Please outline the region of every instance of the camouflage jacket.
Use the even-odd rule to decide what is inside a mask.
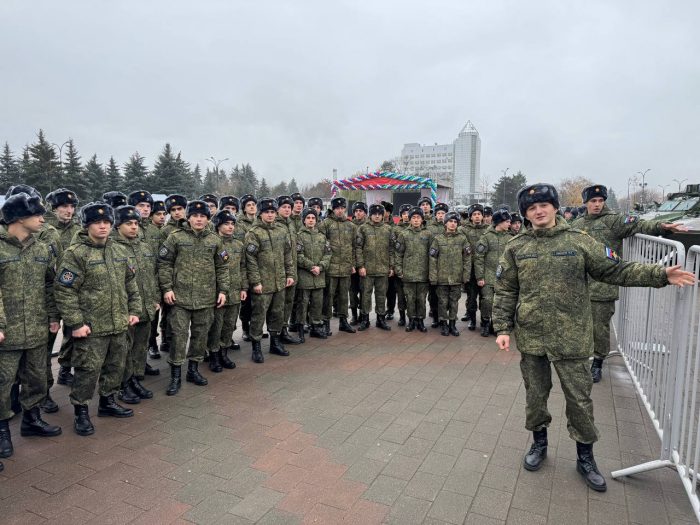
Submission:
[[[330,245],[323,234],[316,229],[311,230],[305,227],[298,232],[296,243],[298,278],[298,288],[303,289],[317,289],[325,287],[325,273],[330,264],[331,256]],[[320,266],[321,272],[316,276],[311,273],[312,266]]]
[[[433,237],[432,233],[428,230],[422,227],[416,228],[410,227],[402,229],[397,236],[395,244],[395,267],[397,276],[405,282],[416,282],[427,283],[429,280],[429,252]]]
[[[59,314],[54,301],[54,256],[48,247],[37,240],[35,236],[30,236],[24,244],[15,237],[9,235],[4,224],[0,229],[0,331],[4,333],[5,339],[0,345],[0,350],[22,350],[46,345],[48,338],[48,324],[59,320]]]
[[[245,245],[245,238],[246,234],[252,227],[258,223],[257,218],[250,218],[246,215],[244,213],[240,213],[237,217],[237,221],[235,230],[234,237],[238,239]]]
[[[431,232],[434,237],[441,234],[445,232],[444,222],[439,222],[433,217],[426,225],[425,227]]]
[[[55,259],[53,264],[57,264],[60,260],[64,251],[64,249],[59,231],[49,224],[45,223],[41,228],[41,230],[35,235],[38,241],[41,242],[47,246]]]
[[[293,223],[295,231],[298,232],[304,227],[301,215],[297,215],[291,214],[290,219]]]
[[[464,235],[457,232],[451,233],[447,231],[434,237],[429,250],[429,280],[431,285],[461,285],[468,280],[472,270],[471,249]]]
[[[228,263],[228,255],[219,236],[206,229],[200,232],[194,232],[187,223],[183,228],[173,231],[163,243],[158,253],[158,277],[161,294],[170,291],[174,292],[176,305],[186,309],[195,310],[214,307],[219,293],[229,294],[230,285]]]
[[[477,280],[484,280],[486,286],[495,286],[497,266],[507,244],[513,237],[508,230],[500,232],[496,231],[495,227],[490,226],[477,242],[475,251],[473,254],[474,275]]]
[[[129,315],[143,316],[141,299],[135,275],[136,268],[129,264],[128,254],[123,247],[108,239],[104,245],[97,245],[88,236],[87,231],[83,230],[76,235],[70,247],[65,251],[59,264],[54,287],[55,299],[64,324],[72,330],[88,324],[94,337],[121,333],[127,330]]]
[[[591,215],[586,214],[576,219],[571,223],[572,227],[585,231],[596,240],[609,247],[622,257],[622,240],[638,233],[650,235],[661,235],[663,231],[660,225],[663,221],[643,221],[634,216],[625,216],[615,213],[605,206],[600,214]],[[597,281],[592,281],[590,287],[590,299],[594,301],[613,301],[618,299],[619,295],[618,286],[608,284]]]
[[[249,289],[248,282],[245,251],[243,243],[234,236],[225,236],[221,235],[222,242],[228,256],[228,261],[230,284],[230,292],[227,299],[227,305],[234,305],[240,303],[240,291]]]
[[[506,248],[497,270],[493,316],[494,329],[500,334],[514,333],[518,350],[523,353],[541,356],[547,355],[550,360],[591,357],[593,350],[593,329],[588,276],[614,285],[661,287],[669,283],[662,266],[624,262],[609,248],[593,239],[583,231],[571,228],[563,219],[557,218],[556,227],[543,230],[529,230],[512,238]]]
[[[188,223],[186,219],[181,219],[176,221],[174,220],[170,220],[160,229],[163,241],[172,233],[177,230],[184,228]]]
[[[347,277],[351,275],[355,262],[355,240],[357,227],[350,221],[344,217],[338,218],[333,213],[318,226],[319,231],[324,235],[330,244],[331,252],[331,262],[326,274],[332,277]]]
[[[393,228],[384,222],[376,223],[370,221],[357,229],[355,244],[355,265],[357,269],[364,268],[368,276],[388,276],[390,271],[394,266],[394,235]]]
[[[297,232],[294,222],[291,217],[286,219],[283,218],[278,215],[275,223],[280,227],[287,230],[289,236],[290,244],[293,248],[296,246],[296,242]],[[292,249],[292,263],[295,269],[297,266],[297,254],[295,249]]]
[[[483,224],[476,225],[470,222],[465,226],[461,226],[458,230],[462,232],[467,238],[469,243],[473,254],[476,249],[476,243],[487,230],[490,226]]]
[[[153,253],[157,254],[161,244],[165,240],[163,228],[159,228],[151,222],[150,218],[140,220],[139,236],[151,246]]]
[[[144,315],[140,317],[140,321],[150,321],[155,318],[156,308],[160,301],[160,295],[157,277],[157,253],[152,247],[152,245],[139,237],[133,240],[127,239],[119,234],[117,230],[113,230],[111,236],[112,240],[117,244],[123,248],[128,255],[130,263],[136,270],[136,281],[141,299],[141,308]]]
[[[263,289],[262,293],[272,293],[284,290],[286,286],[286,278],[292,278],[296,280],[296,269],[293,265],[292,246],[287,229],[274,223],[268,224],[259,220],[246,234],[245,241],[246,258],[249,286],[252,288],[258,285],[262,285]]]
[[[44,215],[47,223],[56,229],[59,235],[61,245],[63,250],[67,249],[70,245],[73,239],[78,232],[82,230],[81,224],[75,220],[66,223],[60,222],[53,212],[48,212]]]
[[[351,222],[358,228],[364,224],[365,224],[368,222],[369,222],[367,218],[366,217],[362,219],[351,218]]]

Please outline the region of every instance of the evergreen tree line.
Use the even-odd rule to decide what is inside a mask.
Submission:
[[[43,195],[62,187],[74,190],[83,203],[96,200],[108,191],[120,191],[126,194],[142,189],[155,193],[168,194],[178,193],[193,199],[205,193],[242,195],[248,193],[262,196],[288,194],[299,191],[295,179],[271,187],[264,177],[260,179],[249,163],[236,165],[227,173],[222,167],[208,168],[203,173],[198,163],[194,167],[182,158],[181,152],[175,154],[170,144],[166,143],[151,170],[146,164],[145,158],[135,151],[122,166],[112,157],[105,163],[100,162],[95,153],[84,163],[72,138],[60,146],[50,142],[43,130],[39,130],[36,141],[24,147],[20,156],[14,153],[6,141],[0,157],[0,191],[4,194],[10,186],[22,183],[35,187]]]

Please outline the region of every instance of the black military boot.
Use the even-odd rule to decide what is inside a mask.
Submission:
[[[57,377],[57,384],[62,385],[67,385],[69,386],[73,384],[74,377],[69,366],[65,366],[61,365]]]
[[[279,337],[281,342],[285,344],[297,345],[301,343],[300,339],[291,335],[289,332],[287,327],[284,327],[280,333]]]
[[[481,330],[480,335],[483,337],[489,337],[489,328],[490,320],[486,319],[482,319],[481,324]]]
[[[327,339],[327,337],[323,328],[323,325],[319,324],[320,325],[312,325],[312,327],[310,333],[310,337],[315,338],[323,339]]]
[[[450,319],[448,329],[449,327],[449,333],[454,336],[459,336],[460,332],[456,329],[456,320],[451,320]]]
[[[417,322],[416,324],[417,319],[413,318],[411,318],[405,328],[406,333],[407,332],[412,332],[416,327],[417,329]]]
[[[427,327],[425,327],[424,320],[423,318],[417,318],[416,321],[418,330],[423,333],[427,332]]]
[[[47,393],[47,395],[41,404],[41,410],[45,413],[54,413],[58,411],[59,407],[57,403],[52,399],[50,393]]]
[[[144,374],[150,376],[156,376],[160,375],[160,369],[152,367],[150,364],[146,363],[145,366]]]
[[[128,380],[122,383],[122,387],[118,394],[118,399],[128,404],[139,404],[141,401],[141,399],[133,389],[130,380]]]
[[[467,322],[470,318],[468,313],[465,313],[465,315],[459,319],[463,322]]]
[[[587,485],[592,489],[599,492],[605,492],[607,489],[606,481],[599,471],[595,462],[592,450],[593,444],[585,444],[577,442],[577,471],[582,475],[585,480]]]
[[[162,353],[169,353],[170,347],[169,343],[163,342],[162,341],[159,350]]]
[[[388,320],[393,320],[394,318],[394,312],[392,311],[387,311],[385,315],[385,319]]]
[[[547,455],[547,447],[548,443],[547,436],[547,429],[545,428],[538,431],[533,431],[533,443],[529,451],[525,456],[523,465],[526,470],[531,471],[538,471]]]
[[[369,318],[369,314],[360,314],[360,323],[358,329],[358,331],[362,331],[367,330],[370,326]]]
[[[228,369],[235,369],[236,367],[235,363],[228,357],[228,348],[222,348],[221,351],[221,364],[223,368]]]
[[[406,326],[406,312],[403,310],[399,310],[399,320],[397,324],[399,326]]]
[[[134,413],[132,409],[123,407],[117,403],[113,394],[106,396],[100,396],[98,410],[98,417],[108,417],[123,418],[132,417]]]
[[[347,318],[343,317],[342,316],[339,320],[339,331],[345,332],[348,333],[356,333],[356,330],[348,323]]]
[[[243,341],[248,342],[252,341],[249,334],[250,326],[250,322],[248,321],[242,321],[242,333],[243,331],[242,339]]]
[[[181,365],[171,365],[171,378],[168,387],[166,391],[166,395],[171,396],[175,395],[179,390],[181,386]]]
[[[303,323],[299,323],[293,326],[295,328],[298,335],[298,338],[301,343],[305,343],[305,336],[304,325]]]
[[[74,429],[77,434],[82,436],[86,436],[94,434],[95,430],[93,425],[89,417],[88,406],[86,405],[74,405]]]
[[[159,351],[157,346],[154,344],[153,345],[149,345],[148,350],[148,357],[152,359],[161,359],[161,355]]]
[[[186,375],[186,381],[193,383],[198,386],[204,386],[208,384],[208,380],[203,376],[201,374],[198,369],[198,361],[188,360],[188,367]]]
[[[286,357],[290,355],[288,351],[284,347],[280,338],[279,334],[274,334],[270,333],[270,342],[269,353],[280,356]]]
[[[209,352],[209,360],[208,362],[210,370],[215,373],[219,373],[223,371],[223,368],[221,362],[221,350],[216,351]]]
[[[447,321],[440,321],[439,324],[441,328],[441,335],[444,336],[449,336],[450,334],[449,327]]]
[[[153,399],[153,392],[147,389],[141,384],[139,380],[136,376],[132,376],[130,380],[131,386],[133,391],[138,395],[140,399]]]
[[[432,318],[433,320],[431,324],[431,328],[437,328],[441,326],[441,323],[437,315],[434,315]]]
[[[241,347],[239,343],[238,343],[234,340],[232,340],[232,342],[229,348],[234,351],[237,351],[241,349]]]
[[[261,341],[252,341],[252,361],[259,364],[264,362],[264,357],[262,353],[261,346]]]
[[[358,310],[356,307],[352,307],[351,310],[351,319],[349,323],[352,326],[356,326],[358,323]]]
[[[468,325],[467,327],[469,331],[475,331],[476,327],[476,314],[472,314],[470,313],[467,315],[468,319]]]
[[[386,331],[390,331],[391,327],[387,324],[385,318],[386,320],[385,314],[377,314],[376,317],[375,325],[376,327]]]
[[[330,329],[330,320],[324,320],[323,324],[324,326],[324,330],[327,337],[332,336],[332,333]]]
[[[19,383],[13,383],[10,392],[10,403],[12,412],[16,415],[22,413],[22,407],[20,401],[20,387]]]
[[[602,373],[603,359],[597,358],[594,357],[591,367],[591,372],[593,383],[597,383],[601,381],[602,377]]]
[[[37,406],[29,410],[24,412],[21,423],[20,432],[22,436],[35,436],[46,437],[57,436],[62,433],[61,427],[49,424],[41,418],[40,408]]]
[[[2,420],[0,423],[0,458],[6,458],[10,457],[13,453],[13,445],[11,440],[11,436],[9,426],[9,420]]]

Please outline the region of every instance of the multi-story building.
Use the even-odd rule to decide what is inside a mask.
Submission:
[[[440,184],[451,187],[451,198],[456,203],[467,203],[480,199],[480,149],[481,143],[478,131],[469,120],[451,144],[422,145],[418,143],[406,143],[397,162],[397,169],[404,173],[421,176],[429,177]]]

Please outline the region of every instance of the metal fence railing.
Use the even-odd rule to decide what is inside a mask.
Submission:
[[[676,469],[686,490],[697,519],[700,523],[700,502],[697,489],[697,473],[700,466],[700,402],[697,385],[700,380],[700,340],[698,336],[700,321],[700,296],[697,286],[683,288],[669,287],[660,289],[642,288],[622,288],[617,312],[614,322],[619,350],[641,398],[661,440],[661,450],[659,459],[612,472],[613,479],[664,467],[672,467]],[[699,277],[700,267],[700,246],[694,246],[689,250],[687,262],[683,245],[675,241],[643,235],[637,235],[624,241],[624,260],[669,266],[679,264]]]

